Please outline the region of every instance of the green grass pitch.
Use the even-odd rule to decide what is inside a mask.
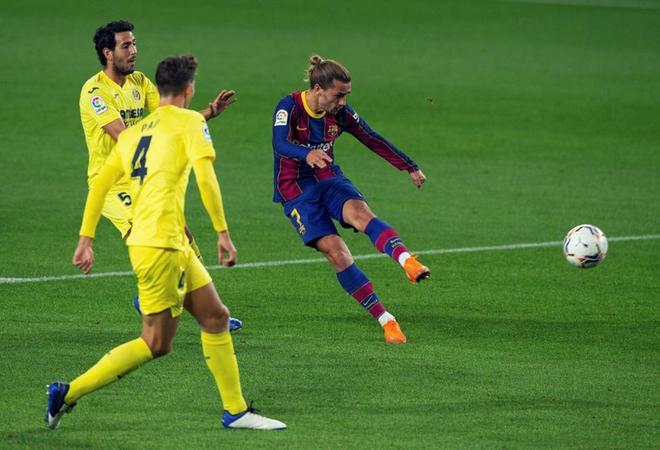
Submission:
[[[100,68],[90,39],[97,26],[122,17],[135,22],[139,49],[138,68],[152,77],[157,62],[167,55],[194,53],[200,62],[194,107],[201,109],[220,88],[235,88],[239,101],[210,126],[219,154],[217,163],[228,219],[241,263],[317,258],[316,252],[302,247],[279,207],[271,203],[272,179],[271,116],[278,99],[300,87],[308,58],[313,52],[344,62],[354,78],[350,103],[372,126],[417,160],[429,180],[422,190],[347,135],[336,143],[336,159],[380,216],[394,225],[410,248],[418,251],[557,241],[574,225],[594,222],[610,237],[660,235],[660,76],[660,2],[611,0],[509,2],[501,1],[340,1],[329,3],[224,1],[150,2],[50,2],[29,0],[0,3],[2,105],[1,110],[0,278],[75,275],[71,262],[85,196],[87,159],[77,105],[80,86]],[[140,324],[129,303],[136,290],[132,276],[0,284],[1,448],[530,448],[647,448],[660,446],[660,262],[660,240],[656,239],[611,242],[608,259],[596,269],[581,272],[564,262],[560,246],[426,255],[421,258],[434,272],[429,283],[410,285],[399,268],[386,258],[359,260],[386,306],[397,316],[410,341],[404,346],[385,345],[379,326],[340,289],[329,265],[318,263],[211,271],[221,296],[246,327],[234,337],[246,397],[267,415],[287,421],[288,431],[273,433],[222,430],[218,396],[202,357],[196,323],[185,315],[172,354],[81,400],[56,432],[42,424],[46,384],[55,379],[71,380],[111,348],[137,335]],[[96,242],[97,273],[130,271],[127,252],[116,231],[104,220]],[[186,214],[209,264],[213,263],[214,235],[192,181]],[[356,256],[376,253],[365,236],[342,232]]]

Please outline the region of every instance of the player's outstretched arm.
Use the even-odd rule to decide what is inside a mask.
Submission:
[[[230,237],[225,217],[221,193],[211,158],[205,157],[197,160],[193,162],[193,169],[195,173],[196,180],[204,206],[213,224],[214,229],[218,234],[218,262],[224,266],[231,266],[235,264],[237,259],[237,251]]]
[[[209,107],[199,112],[204,116],[207,121],[218,116],[230,105],[236,102],[235,91],[231,90],[222,90],[213,101],[209,103]]]
[[[399,170],[405,170],[412,174],[419,171],[419,168],[415,162],[403,152],[390,142],[370,128],[368,124],[348,105],[346,105],[343,112],[344,116],[345,130],[351,134],[364,145]],[[420,181],[424,175],[417,174],[413,180],[418,187],[420,187],[415,180]]]
[[[426,177],[420,169],[410,172],[409,173],[412,180],[412,181],[417,188],[420,189],[426,180]]]
[[[107,193],[114,184],[120,179],[123,174],[120,164],[119,156],[117,152],[113,151],[98,175],[94,178],[87,196],[80,233],[80,238],[72,259],[72,263],[86,274],[90,273],[94,262],[94,257],[92,246],[96,228],[99,221]]]

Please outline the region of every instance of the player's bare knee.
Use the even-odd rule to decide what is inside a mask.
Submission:
[[[214,308],[212,312],[200,320],[199,323],[202,330],[207,333],[219,333],[225,331],[228,327],[230,313],[228,309],[225,305],[220,303],[217,308]]]
[[[371,211],[366,204],[361,208],[357,216],[355,227],[358,231],[363,232],[365,231],[368,224],[375,216]]]
[[[152,354],[153,358],[158,358],[166,355],[171,352],[172,348],[172,342],[167,342],[161,339],[153,339],[146,342]]]
[[[342,247],[330,249],[326,255],[335,269],[339,270],[343,270],[347,268],[353,264],[353,259],[350,253],[346,247]]]

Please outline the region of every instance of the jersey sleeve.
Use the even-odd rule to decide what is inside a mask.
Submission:
[[[220,187],[211,161],[207,159],[199,159],[193,163],[193,168],[202,201],[210,217],[215,231],[220,232],[227,230],[228,226],[226,221]]]
[[[90,186],[83,215],[81,227],[79,235],[94,238],[96,228],[100,219],[102,209],[105,202],[105,198],[107,193],[110,189],[124,174],[119,153],[115,147],[108,158],[105,164]]]
[[[214,161],[216,155],[209,129],[205,120],[201,114],[195,113],[194,117],[188,122],[185,131],[185,138],[187,142],[186,151],[190,161],[193,162],[202,158],[209,158]]]
[[[296,125],[291,123],[291,118],[294,105],[293,99],[289,96],[281,100],[276,107],[273,119],[273,130],[272,141],[273,149],[275,153],[285,157],[298,159],[304,161],[311,150],[305,146],[295,144],[289,141],[288,138],[290,127]]]
[[[160,96],[156,86],[145,76],[143,86],[145,98],[145,104],[147,109],[149,113],[153,112],[159,106],[160,100]]]
[[[409,172],[413,172],[419,169],[418,165],[404,153],[380,135],[371,129],[365,121],[347,104],[343,109],[344,118],[343,116],[344,129],[351,134],[364,145],[399,170],[405,170]]]
[[[112,100],[112,95],[99,84],[93,85],[86,85],[81,92],[80,103],[81,113],[93,118],[98,126],[102,127],[117,119],[121,120],[121,116],[119,112],[116,108]]]

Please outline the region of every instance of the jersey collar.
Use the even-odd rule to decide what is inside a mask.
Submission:
[[[308,104],[306,99],[306,95],[307,91],[303,91],[301,94],[301,97],[304,109],[309,116],[315,119],[318,119],[324,117],[325,113],[325,111],[319,114],[316,113],[312,111]]]
[[[108,76],[107,76],[103,70],[99,71],[101,77],[105,82],[105,83],[110,85],[111,86],[121,90],[125,88],[128,84],[130,75],[127,75],[126,78],[125,82],[123,86],[118,85],[117,83]]]

